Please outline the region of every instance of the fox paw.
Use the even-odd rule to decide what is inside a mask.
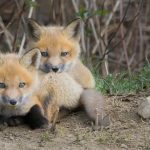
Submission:
[[[9,118],[5,121],[8,126],[17,126],[23,124],[23,118],[21,117],[11,117]]]
[[[39,120],[34,120],[28,124],[31,128],[32,129],[45,129],[49,128],[49,122],[46,118],[42,117],[44,118],[40,118]]]

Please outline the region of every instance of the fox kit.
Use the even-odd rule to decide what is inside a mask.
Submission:
[[[31,50],[33,51],[29,52],[22,57],[17,56],[19,55],[13,54],[0,54],[0,121],[1,123],[6,122],[10,125],[12,126],[20,123],[21,120],[25,121],[30,127],[34,128],[38,128],[48,124],[48,120],[42,115],[44,115],[44,111],[42,106],[42,102],[40,102],[38,98],[35,94],[35,91],[37,91],[37,87],[39,86],[38,81],[38,74],[37,70],[39,66],[39,63],[41,55],[39,51],[35,50]]]
[[[92,120],[96,120],[98,114],[100,114],[99,119],[100,124],[102,124],[102,111],[104,116],[105,116],[102,96],[96,91],[93,89],[95,86],[95,82],[93,77],[91,73],[87,67],[83,65],[81,61],[79,60],[80,50],[80,45],[79,43],[80,39],[79,28],[80,30],[79,23],[80,23],[79,19],[76,19],[66,26],[41,26],[36,22],[32,19],[28,19],[28,30],[31,40],[30,38],[29,47],[32,48],[38,48],[40,51],[42,56],[39,69],[42,72],[46,74],[53,74],[51,73],[60,74],[65,73],[65,72],[80,85],[84,90],[83,94],[82,92],[81,94],[80,103],[82,105],[83,105],[89,117],[90,115]],[[69,81],[66,80],[66,84],[70,84],[71,85]],[[72,106],[74,108],[76,107],[73,103]],[[71,98],[70,101],[71,103]]]
[[[32,42],[28,43],[30,44],[30,48],[38,48],[41,52],[42,57],[40,65],[40,70],[41,70],[47,73],[52,72],[58,73],[65,72],[69,73],[83,88],[94,88],[95,84],[94,78],[88,68],[82,64],[83,63],[79,60],[80,50],[80,46],[79,42],[80,38],[79,29],[80,29],[79,24],[80,22],[78,18],[66,26],[48,26],[50,27],[41,26],[32,19],[28,19],[28,26],[29,34],[31,38]]]

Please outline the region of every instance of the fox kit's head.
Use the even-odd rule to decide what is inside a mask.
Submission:
[[[30,38],[31,44],[30,42],[32,48],[37,48],[41,51],[42,59],[41,57],[40,69],[46,73],[51,72],[61,72],[68,71],[75,63],[79,55],[80,51],[79,41],[80,39],[80,35],[79,31],[80,27],[80,20],[76,19],[66,26],[48,26],[50,27],[41,26],[32,19],[28,19],[28,30],[31,40]]]
[[[23,56],[21,57],[16,54],[1,54],[0,57],[0,105],[3,106],[13,106],[18,107],[21,105],[25,104],[25,102],[29,100],[31,95],[32,95],[34,88],[35,85],[36,87],[36,69],[38,69],[40,60],[40,52],[36,49],[34,49],[27,53]]]

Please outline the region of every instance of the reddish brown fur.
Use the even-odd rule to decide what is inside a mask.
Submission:
[[[19,64],[18,59],[15,55],[11,54],[8,55],[4,56],[3,57],[3,61],[0,68],[0,82],[3,83],[3,82],[9,87],[2,89],[0,87],[0,94],[5,93],[5,95],[7,95],[11,97],[13,96],[14,97],[20,96],[31,90],[32,90],[32,86],[34,79],[34,73],[28,72],[27,72],[25,68],[24,68]],[[23,88],[19,88],[18,86],[21,81],[25,82],[26,84],[27,85]]]
[[[66,63],[68,61],[74,61],[75,58],[77,58],[80,52],[79,46],[78,42],[73,39],[74,38],[69,38],[66,33],[63,32],[59,29],[62,27],[52,27],[47,30],[47,28],[43,28],[45,27],[41,28],[41,33],[40,40],[32,45],[34,46],[32,47],[36,47],[40,49],[40,51],[48,51],[49,55],[55,57],[60,56],[60,54],[62,51],[66,51],[70,53],[67,57],[63,58],[63,63],[59,57],[57,60],[54,61],[57,61],[57,64]],[[43,56],[41,61],[43,62],[47,61],[47,58],[43,58]]]

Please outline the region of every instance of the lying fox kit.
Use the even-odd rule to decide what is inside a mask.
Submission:
[[[13,54],[9,54],[3,55],[1,53],[0,60],[0,109],[1,107],[0,111],[1,115],[5,115],[9,117],[13,115],[17,115],[18,113],[23,115],[30,110],[24,106],[31,104],[32,105],[30,102],[30,97],[31,99],[34,91],[35,91],[37,84],[37,77],[36,72],[34,69],[30,68],[30,73],[24,66],[31,62],[28,62],[24,63],[24,56],[23,58],[19,58],[17,55]],[[22,109],[22,107],[25,108],[27,109]],[[6,110],[5,108],[6,106]]]
[[[92,88],[95,86],[95,82],[93,77],[91,73],[87,67],[83,65],[81,61],[79,59],[80,51],[80,43],[79,45],[80,37],[80,25],[79,27],[80,20],[76,19],[66,26],[51,26],[45,27],[47,26],[41,26],[36,22],[32,19],[28,19],[28,31],[31,39],[29,45],[30,48],[37,48],[40,50],[42,57],[40,64],[40,70],[41,70],[46,73],[53,72],[57,73],[66,72],[70,74],[83,88]]]
[[[7,120],[10,125],[14,125],[19,121],[14,117],[18,117],[26,122],[30,127],[35,128],[41,127],[46,124],[47,126],[48,124],[48,120],[42,115],[44,115],[44,111],[42,105],[42,103],[35,94],[35,91],[39,90],[38,89],[39,83],[38,78],[38,74],[37,70],[39,66],[40,58],[41,57],[40,52],[36,49],[34,49],[23,56],[21,57],[15,54],[1,54],[0,57],[0,122],[2,123],[6,121],[7,123]]]

